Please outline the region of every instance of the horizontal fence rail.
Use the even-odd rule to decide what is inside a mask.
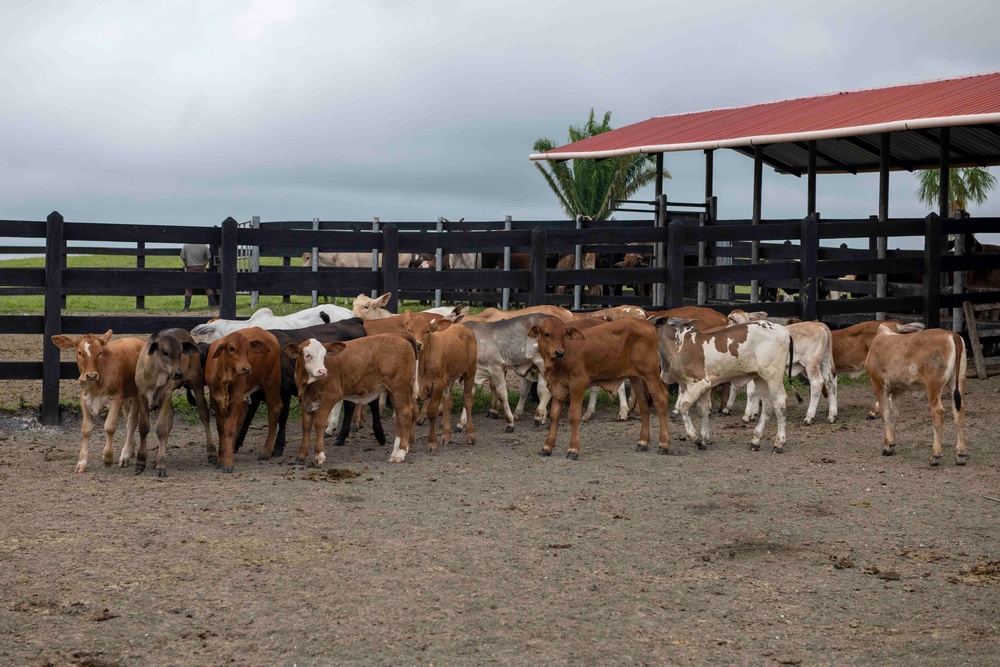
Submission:
[[[921,220],[822,220],[817,214],[797,221],[712,220],[713,202],[700,213],[656,211],[651,219],[602,221],[583,220],[458,222],[379,222],[285,221],[242,224],[229,217],[218,228],[67,222],[56,212],[45,221],[0,221],[0,239],[26,240],[29,245],[13,246],[10,255],[45,254],[45,268],[0,267],[0,296],[44,295],[43,314],[0,315],[0,334],[81,334],[111,330],[124,334],[147,334],[169,327],[193,328],[205,317],[129,314],[114,316],[66,313],[65,295],[88,294],[133,297],[139,310],[146,296],[180,294],[184,289],[217,290],[221,318],[236,317],[236,294],[348,296],[392,292],[392,310],[400,299],[498,304],[555,304],[584,309],[623,304],[664,307],[701,304],[722,311],[764,303],[770,315],[832,321],[851,316],[870,319],[881,313],[923,320],[928,327],[940,325],[942,309],[960,309],[966,300],[975,304],[1000,302],[1000,291],[955,289],[948,276],[1000,270],[1000,253],[956,252],[948,241],[954,235],[997,230],[998,219],[944,220],[933,214]],[[76,377],[75,364],[61,361],[59,349],[46,341],[41,360],[0,361],[0,379],[42,379],[43,385],[42,419],[45,424],[58,421],[58,380]],[[176,255],[183,243],[204,243],[214,250],[211,271],[199,273],[145,267],[145,257]],[[364,258],[361,268],[303,267],[302,255],[315,252],[358,253]],[[85,268],[67,265],[67,257],[91,254],[135,256],[135,268]],[[254,270],[240,270],[237,257],[249,247],[260,257],[281,258],[281,266],[254,263]],[[476,269],[444,269],[445,259],[456,255],[474,256]],[[921,247],[917,250],[876,250],[880,236]],[[417,268],[409,263],[414,257],[438,259],[436,270]],[[622,266],[626,252],[645,259],[633,268]],[[558,257],[570,257],[572,269],[555,265]],[[831,290],[851,295],[838,301],[828,297]],[[780,289],[788,300],[776,300]]]

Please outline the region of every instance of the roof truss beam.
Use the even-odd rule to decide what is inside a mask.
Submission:
[[[846,164],[823,151],[817,146],[815,152],[816,156],[854,175],[857,175],[857,169]],[[808,152],[809,150],[808,143],[799,141],[792,144]]]
[[[872,155],[875,159],[880,160],[881,156],[879,148],[873,145],[861,137],[843,137],[838,140],[844,141]],[[904,161],[891,155],[890,150],[889,161],[890,167],[898,167],[910,172],[914,172],[914,165],[910,162]]]
[[[763,162],[767,164],[776,170],[792,174],[797,177],[801,177],[802,173],[800,169],[784,163],[766,155],[766,147],[762,158]],[[754,151],[753,147],[734,147],[733,150],[750,158],[754,158]]]

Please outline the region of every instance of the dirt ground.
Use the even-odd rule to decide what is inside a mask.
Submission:
[[[881,457],[882,423],[865,420],[871,389],[861,384],[841,388],[839,424],[800,425],[805,406],[793,405],[785,454],[749,451],[750,430],[736,417],[712,417],[715,443],[704,452],[679,439],[680,427],[671,422],[671,456],[635,452],[639,422],[618,423],[609,409],[584,426],[580,461],[565,460],[566,426],[552,459],[537,456],[545,433],[527,421],[506,435],[500,423],[477,414],[478,444],[468,447],[462,437],[431,455],[426,450],[426,426],[405,464],[392,466],[369,432],[356,433],[344,448],[327,447],[328,461],[320,468],[293,465],[292,449],[282,461],[255,462],[265,431],[254,429],[236,460],[236,474],[224,475],[206,464],[200,426],[176,421],[165,478],[101,466],[97,433],[88,473],[73,474],[79,443],[78,418],[54,429],[37,426],[31,410],[0,412],[0,664],[101,666],[168,665],[503,664],[604,665],[987,665],[1000,655],[1000,442],[999,377],[967,383],[969,465],[954,466],[955,430],[946,424],[945,464],[929,468],[930,424],[925,400],[914,396],[904,405],[905,423],[895,457]],[[24,390],[8,382],[3,400]],[[292,420],[289,443],[297,441],[301,428]]]

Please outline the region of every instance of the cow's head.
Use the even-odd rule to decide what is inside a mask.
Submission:
[[[161,391],[172,381],[183,380],[189,359],[185,359],[185,355],[199,355],[200,350],[186,331],[174,329],[155,333],[150,336],[145,349],[146,358],[143,385],[148,391],[147,400],[151,409],[158,408],[161,398]],[[189,360],[195,363],[201,363],[200,360]]]
[[[424,350],[428,342],[429,338],[433,333],[443,331],[452,325],[452,321],[443,317],[433,318],[412,314],[408,311],[403,314],[403,323],[406,330],[416,342],[418,355]]]
[[[763,320],[767,318],[768,313],[764,311],[747,312],[741,309],[734,309],[729,314],[727,318],[727,323],[730,325],[741,324],[746,324],[750,322]]]
[[[537,338],[539,351],[547,367],[557,364],[565,357],[567,341],[572,340],[581,340],[585,339],[584,333],[578,328],[573,326],[568,326],[560,319],[556,317],[548,317],[530,328],[527,335],[532,338]]]
[[[252,371],[251,360],[252,355],[268,354],[272,349],[264,342],[247,338],[242,331],[235,331],[212,343],[206,364],[206,377],[212,386],[213,397],[219,394],[216,399],[223,407],[228,407],[230,399],[229,391],[234,382],[241,376],[249,375]]]
[[[327,378],[328,372],[325,361],[330,349],[342,350],[344,346],[342,342],[338,344],[330,343],[325,346],[313,337],[299,344],[289,343],[283,347],[283,353],[287,356],[296,360],[296,381],[303,380],[306,385]],[[336,348],[330,348],[334,345],[340,345]]]
[[[374,299],[363,294],[359,294],[355,299],[352,308],[353,314],[363,320],[372,319],[375,315],[377,310],[385,307],[392,297],[392,293],[386,293]]]
[[[80,373],[79,382],[99,382],[102,368],[104,349],[112,335],[112,330],[110,329],[101,336],[89,334],[76,338],[61,334],[52,336],[52,342],[63,350],[76,350],[76,359]]]

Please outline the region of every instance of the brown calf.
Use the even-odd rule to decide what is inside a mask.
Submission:
[[[263,392],[268,414],[268,432],[264,447],[257,460],[269,459],[273,451],[282,402],[280,393],[281,385],[280,353],[275,335],[258,327],[250,327],[232,333],[212,343],[208,351],[204,378],[209,388],[212,406],[215,413],[219,439],[219,465],[223,473],[231,473],[234,469],[234,443],[251,395],[259,390]]]
[[[140,338],[124,338],[110,343],[111,329],[101,336],[87,334],[77,339],[63,334],[52,336],[52,342],[63,350],[76,350],[76,359],[80,373],[80,401],[82,416],[82,444],[75,472],[85,472],[88,464],[88,446],[93,427],[93,422],[103,407],[108,405],[108,413],[104,426],[106,441],[103,453],[103,462],[107,468],[113,463],[113,440],[120,412],[124,406],[127,412],[126,427],[126,441],[119,460],[119,466],[124,467],[128,465],[138,418],[138,405],[136,401],[135,369],[139,353],[144,343]]]
[[[389,461],[396,464],[404,461],[413,434],[416,412],[417,356],[415,342],[394,334],[380,334],[348,341],[322,344],[314,338],[299,344],[286,344],[283,353],[296,360],[295,376],[302,413],[302,441],[296,462],[304,462],[309,450],[310,432],[315,428],[316,441],[314,447],[317,463],[321,464],[325,461],[323,428],[333,407],[342,400],[365,404],[386,390],[392,398],[397,427],[394,445]]]
[[[668,453],[669,437],[667,429],[668,396],[665,386],[661,383],[656,330],[649,322],[631,319],[619,320],[590,328],[585,333],[576,327],[567,325],[557,318],[548,318],[531,328],[528,335],[538,340],[539,351],[544,361],[544,374],[552,399],[550,410],[550,429],[540,455],[549,456],[555,446],[559,421],[564,401],[569,400],[569,421],[571,429],[567,458],[577,460],[579,453],[579,425],[581,420],[583,392],[589,387],[599,384],[609,391],[617,390],[619,381],[628,378],[637,394],[641,421],[641,430],[637,451],[647,451],[650,435],[648,397],[652,397],[659,420],[659,453]]]
[[[452,384],[459,379],[463,384],[463,402],[467,417],[465,426],[467,444],[475,445],[475,430],[471,416],[477,366],[477,345],[475,335],[464,326],[453,326],[450,320],[439,320],[431,324],[425,319],[405,313],[404,318],[407,330],[416,342],[419,360],[418,373],[418,398],[425,402],[424,406],[430,423],[428,437],[429,450],[434,453],[437,448],[436,424],[438,416],[444,407],[444,419],[441,436],[443,444],[448,444],[451,436]]]
[[[885,431],[882,453],[886,456],[894,454],[896,425],[899,417],[898,394],[925,389],[929,401],[933,426],[933,436],[931,466],[939,465],[942,455],[942,432],[944,412],[941,398],[942,390],[946,389],[953,395],[953,414],[957,430],[956,465],[965,465],[969,458],[964,439],[965,410],[963,401],[967,362],[964,340],[956,333],[940,329],[921,331],[912,325],[902,325],[895,330],[883,323],[872,342],[866,359],[865,368],[871,378],[876,398],[880,404]]]
[[[494,308],[487,308],[477,314],[464,316],[457,321],[462,322],[494,322],[499,320],[503,320],[525,315],[541,313],[558,318],[565,322],[572,322],[575,316],[568,310],[559,306],[549,305],[542,305],[538,306],[532,306],[517,310],[504,311]]]
[[[172,393],[178,388],[186,387],[193,393],[199,417],[205,431],[208,462],[213,465],[217,463],[217,450],[212,438],[209,422],[209,411],[205,397],[205,378],[198,347],[190,333],[182,329],[167,329],[151,335],[140,352],[135,371],[135,382],[137,387],[139,444],[134,470],[137,475],[145,470],[147,458],[147,439],[150,429],[150,410],[159,409],[156,426],[156,433],[159,443],[154,472],[157,477],[166,476],[166,454],[167,442],[173,423]]]

